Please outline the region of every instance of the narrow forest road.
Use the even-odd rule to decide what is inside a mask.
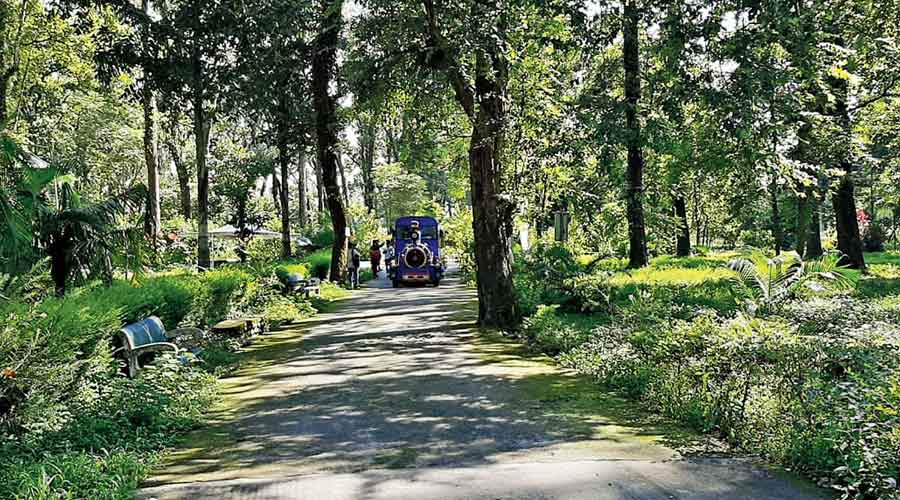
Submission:
[[[818,491],[785,476],[776,475],[738,459],[711,457],[683,452],[699,449],[694,436],[662,423],[630,403],[603,393],[585,380],[559,372],[546,358],[528,355],[516,344],[478,334],[473,325],[475,293],[450,277],[440,288],[390,288],[386,280],[375,281],[335,309],[258,341],[235,376],[224,380],[225,403],[215,411],[213,425],[188,437],[185,448],[171,457],[138,495],[138,499],[245,499],[496,499],[501,498],[626,499],[725,498],[731,499],[822,498]]]

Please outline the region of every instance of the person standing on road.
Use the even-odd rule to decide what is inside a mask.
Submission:
[[[350,256],[348,270],[349,280],[351,289],[355,289],[359,288],[359,280],[360,254],[355,243],[350,243],[349,247],[350,251]]]
[[[390,278],[391,269],[395,255],[394,252],[394,245],[392,240],[387,240],[385,243],[384,259],[385,261],[385,268],[388,278]]]
[[[373,240],[370,249],[370,261],[374,276],[375,274],[376,279],[380,271],[381,260],[382,256],[380,248],[380,242],[377,240]]]

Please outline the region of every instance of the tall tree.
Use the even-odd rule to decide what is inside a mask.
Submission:
[[[155,249],[157,236],[161,227],[160,198],[159,163],[156,123],[155,115],[156,111],[155,97],[151,77],[150,64],[145,64],[143,71],[143,83],[141,91],[143,116],[144,122],[143,145],[147,176],[148,199],[147,204],[148,209],[147,220],[148,233]],[[142,36],[149,52],[154,44],[150,42],[152,38],[150,0],[141,0],[141,6],[145,19]]]
[[[506,37],[510,13],[506,2],[491,0],[476,0],[472,5],[473,18],[478,24],[477,43],[466,56],[473,59],[472,82],[466,77],[460,57],[460,48],[452,46],[443,34],[440,18],[434,0],[423,0],[429,55],[427,62],[447,75],[459,105],[468,118],[472,128],[469,146],[469,169],[472,199],[476,270],[479,304],[478,323],[483,326],[504,328],[516,325],[520,318],[516,295],[513,285],[512,252],[513,225],[512,220],[515,205],[505,192],[504,186],[503,151],[506,117],[506,99],[508,79],[508,62],[506,54]]]
[[[342,21],[343,0],[320,0],[320,15],[319,30],[313,44],[312,77],[313,104],[315,115],[315,128],[317,144],[317,157],[335,238],[332,250],[330,273],[330,279],[337,282],[342,281],[347,265],[347,217],[338,178],[339,158],[338,116],[336,110],[336,100],[329,89],[337,77],[337,50]]]
[[[627,138],[627,189],[626,193],[629,240],[629,268],[644,267],[648,262],[643,206],[643,173],[644,163],[641,140],[641,127],[639,115],[639,102],[641,94],[639,40],[640,11],[637,5],[638,0],[625,0],[624,5],[623,30],[623,61],[625,72],[625,81],[624,85]]]
[[[283,94],[279,100],[278,124],[285,124],[277,126],[278,163],[280,167],[281,182],[278,190],[281,219],[281,229],[282,257],[288,258],[292,255],[291,246],[290,210],[289,197],[289,180],[290,160],[289,141],[287,123],[289,119],[288,107],[285,96]],[[273,174],[273,184],[275,178]]]

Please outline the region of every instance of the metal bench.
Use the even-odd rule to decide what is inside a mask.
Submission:
[[[121,346],[114,351],[114,355],[121,353],[127,363],[128,375],[133,378],[140,370],[142,366],[141,361],[162,351],[170,351],[176,354],[180,351],[175,341],[183,338],[188,343],[199,342],[203,335],[203,331],[195,328],[183,328],[167,331],[158,317],[152,316],[140,321],[126,326],[119,330],[117,337]]]

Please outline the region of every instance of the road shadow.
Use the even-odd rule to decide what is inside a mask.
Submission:
[[[148,485],[318,472],[355,472],[373,469],[412,468],[448,465],[471,466],[496,462],[501,457],[525,453],[623,459],[665,459],[674,457],[673,447],[703,447],[702,440],[623,399],[602,390],[587,379],[558,371],[547,358],[524,350],[517,344],[480,333],[474,323],[474,292],[451,279],[444,288],[367,289],[342,304],[338,310],[275,333],[247,350],[241,369],[223,382],[224,404],[212,413],[210,426],[192,434]]]

